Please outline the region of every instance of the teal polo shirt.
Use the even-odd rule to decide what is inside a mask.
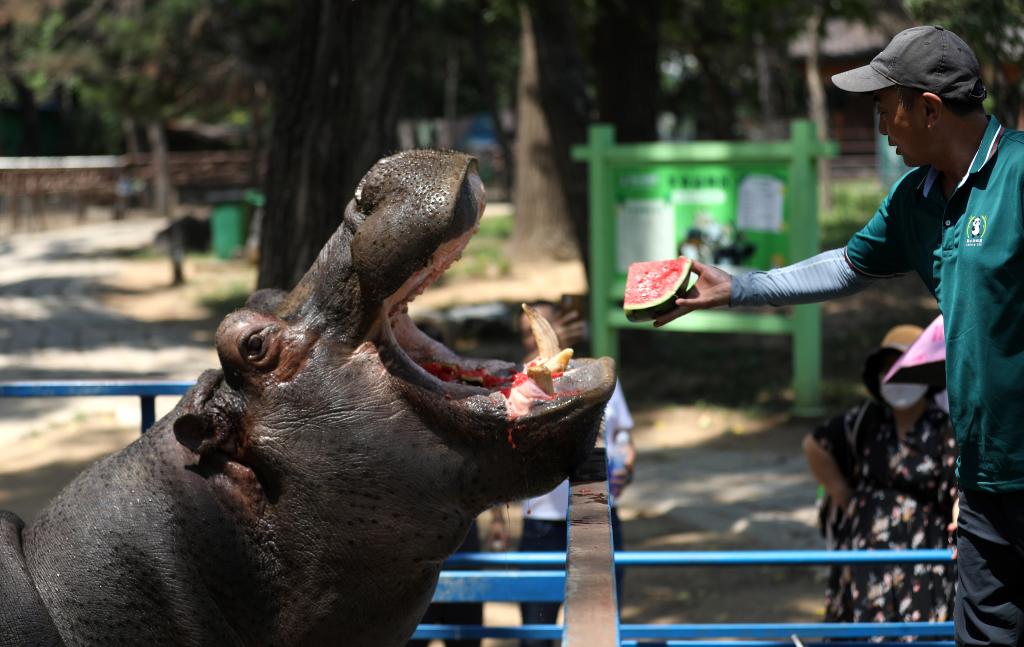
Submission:
[[[915,270],[938,301],[944,320],[947,359],[946,368],[951,418],[960,452],[957,473],[961,487],[995,492],[1024,491],[1024,210],[1022,206],[1024,179],[1024,133],[1004,128],[991,116],[987,128],[967,174],[947,201],[936,171],[927,165],[910,171],[895,184],[872,219],[849,242],[845,251],[852,266],[868,276],[890,276]]]

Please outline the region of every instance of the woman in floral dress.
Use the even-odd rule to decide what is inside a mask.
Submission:
[[[956,448],[947,413],[930,399],[928,385],[880,384],[880,378],[922,330],[915,326],[897,326],[888,333],[880,347],[865,362],[864,383],[874,397],[828,422],[804,439],[804,450],[812,471],[824,487],[827,495],[823,515],[830,547],[841,550],[949,548],[952,544],[951,526],[956,498],[955,473]],[[826,598],[826,622],[951,621],[956,566],[945,564],[907,564],[843,565],[832,567]]]

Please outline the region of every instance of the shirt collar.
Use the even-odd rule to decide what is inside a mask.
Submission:
[[[987,128],[984,133],[978,149],[973,158],[966,174],[962,177],[957,186],[958,189],[965,184],[970,175],[979,172],[994,156],[1002,136],[1005,130],[995,117],[989,116]],[[923,196],[927,197],[939,173],[934,167],[929,167],[928,173],[919,185]]]
[[[933,185],[939,174],[937,170],[933,167],[929,167],[928,172],[919,187],[922,191],[922,195],[927,198]]]

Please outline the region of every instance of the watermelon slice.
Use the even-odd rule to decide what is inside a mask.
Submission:
[[[623,306],[627,319],[634,322],[652,320],[675,309],[675,300],[688,292],[696,282],[697,274],[691,272],[692,261],[684,256],[676,259],[631,263],[628,269]]]

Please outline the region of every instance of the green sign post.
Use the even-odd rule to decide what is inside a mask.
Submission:
[[[627,266],[634,261],[670,258],[683,254],[708,262],[760,269],[782,266],[818,253],[817,184],[816,159],[836,155],[835,143],[818,141],[811,121],[792,121],[790,140],[766,142],[711,142],[616,144],[613,126],[601,124],[590,126],[587,145],[573,147],[573,159],[589,164],[590,310],[593,354],[618,357],[617,329],[630,328],[665,331],[789,334],[792,338],[794,413],[808,415],[820,413],[821,341],[820,305],[795,306],[791,313],[732,310],[696,311],[655,330],[650,323],[629,323],[621,308]]]

